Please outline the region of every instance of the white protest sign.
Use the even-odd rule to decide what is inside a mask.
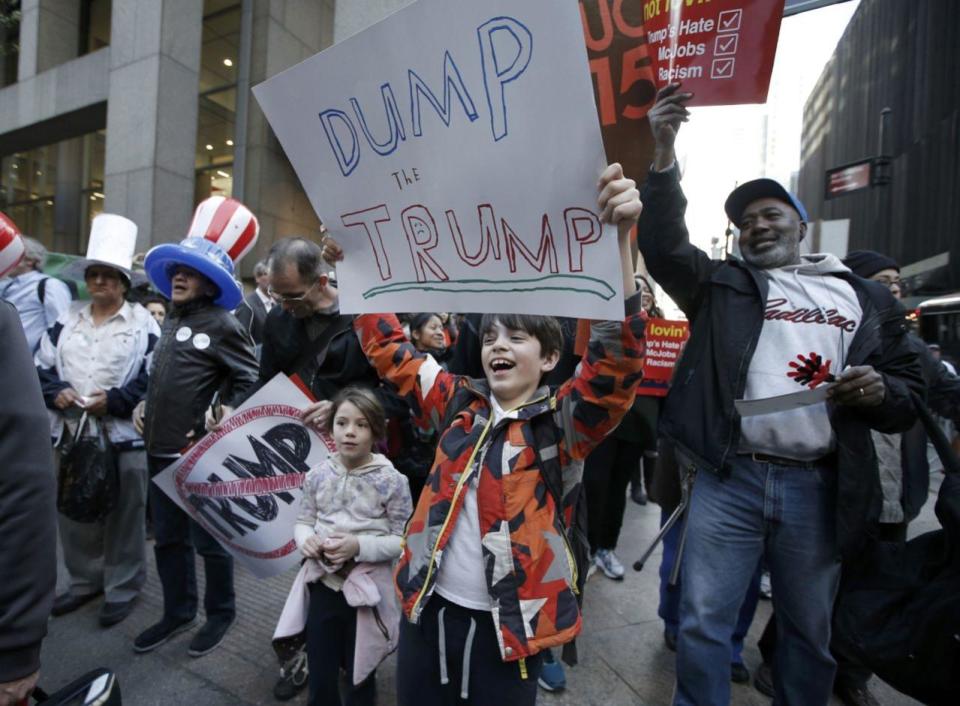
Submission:
[[[258,577],[265,578],[278,574],[297,564],[300,558],[293,537],[294,524],[300,507],[301,486],[307,471],[323,461],[333,450],[333,442],[300,423],[299,413],[311,400],[286,377],[280,373],[228,417],[218,431],[207,434],[174,463],[153,479],[164,492]]]
[[[419,0],[379,23],[255,87],[254,92],[322,221],[344,248],[345,261],[338,266],[341,310],[348,313],[392,311],[523,312],[622,320],[622,280],[615,228],[599,223],[597,180],[606,163],[577,3],[552,0]]]

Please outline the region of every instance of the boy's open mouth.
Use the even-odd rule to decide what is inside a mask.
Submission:
[[[496,358],[491,361],[490,367],[493,372],[501,372],[509,370],[515,367],[515,363],[506,359]]]

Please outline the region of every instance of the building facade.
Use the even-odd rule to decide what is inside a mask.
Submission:
[[[386,16],[409,0],[0,0],[0,207],[28,234],[38,238],[52,251],[83,254],[92,217],[103,211],[124,215],[139,224],[138,251],[184,237],[196,202],[215,194],[238,197],[256,213],[262,226],[258,252],[244,260],[244,275],[278,237],[315,234],[320,223],[249,88]]]
[[[850,219],[849,249],[871,249],[889,254],[901,263],[908,296],[923,297],[960,291],[960,60],[960,4],[951,0],[922,0],[914,3],[895,0],[862,0],[804,108],[799,194],[813,219]],[[881,151],[891,159],[884,171],[890,182],[830,199],[825,199],[825,172],[830,169],[880,155]],[[882,147],[879,134],[881,110],[890,108]]]

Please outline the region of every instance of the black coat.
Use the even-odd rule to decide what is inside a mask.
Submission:
[[[244,299],[234,312],[236,316],[250,335],[254,343],[259,346],[262,342],[263,331],[268,313],[266,307],[255,290],[248,295]]]
[[[280,371],[288,375],[298,374],[317,399],[332,399],[345,385],[356,384],[373,390],[379,386],[379,378],[367,360],[353,327],[353,317],[337,313],[317,314],[304,319],[298,318],[278,307],[274,307],[269,314],[265,325],[260,368],[260,385],[264,384]]]
[[[55,547],[56,543],[55,486],[49,422],[33,361],[16,308],[0,300],[0,578],[0,683],[18,680],[35,672],[39,667],[41,641],[47,632],[47,622],[53,602],[56,579]]]
[[[904,522],[909,522],[919,514],[929,495],[929,467],[927,453],[928,438],[932,437],[936,422],[927,414],[919,414],[919,419],[910,429],[903,433],[901,441],[901,465],[903,473],[902,488],[902,505],[904,512]],[[927,408],[960,426],[960,377],[950,373],[942,363],[934,359],[925,343],[912,333],[908,338],[911,348],[917,353],[927,390]]]
[[[198,437],[203,435],[205,415],[215,393],[222,390],[222,403],[235,408],[255,390],[257,379],[257,363],[251,338],[231,312],[204,300],[196,300],[182,307],[175,307],[166,318],[160,338],[154,351],[147,392],[143,438],[149,453],[157,455],[177,454],[188,444],[187,432],[194,431]]]
[[[638,244],[650,272],[692,322],[690,337],[676,371],[661,417],[660,431],[701,469],[727,475],[740,441],[740,419],[733,402],[743,396],[748,368],[761,331],[768,284],[759,271],[738,260],[714,261],[690,243],[684,219],[686,204],[675,167],[665,173],[651,172],[641,194],[645,207],[640,219]],[[831,421],[837,440],[837,540],[842,553],[854,553],[881,512],[882,496],[870,429],[889,433],[907,431],[917,419],[910,393],[925,394],[918,358],[908,343],[903,309],[884,286],[849,273],[838,275],[852,286],[864,313],[847,355],[848,365],[870,365],[883,375],[887,393],[881,405],[871,408],[831,407]]]

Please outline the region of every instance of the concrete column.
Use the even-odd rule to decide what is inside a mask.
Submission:
[[[138,250],[144,250],[157,243],[180,240],[185,236],[194,206],[194,164],[198,111],[198,88],[202,25],[203,0],[124,0],[113,3],[110,56],[110,88],[108,101],[105,176],[106,211],[126,216],[139,225]]]
[[[18,80],[22,81],[41,72],[59,65],[79,56],[80,32],[80,2],[76,0],[23,0],[22,6],[20,45],[20,60],[18,70]]]
[[[276,239],[293,235],[313,237],[318,233],[319,222],[295,174],[256,100],[250,97],[246,117],[246,143],[244,148],[243,193],[237,195],[257,216],[261,225],[261,235],[255,252],[244,260],[242,270],[243,276],[249,276],[256,261],[263,258]],[[255,85],[315,54],[332,43],[334,0],[252,0],[253,18],[251,57],[249,72],[249,85]]]
[[[413,0],[366,0],[360,3],[353,0],[337,0],[334,27],[334,43],[339,42],[348,37],[383,19],[397,10],[411,3]]]

